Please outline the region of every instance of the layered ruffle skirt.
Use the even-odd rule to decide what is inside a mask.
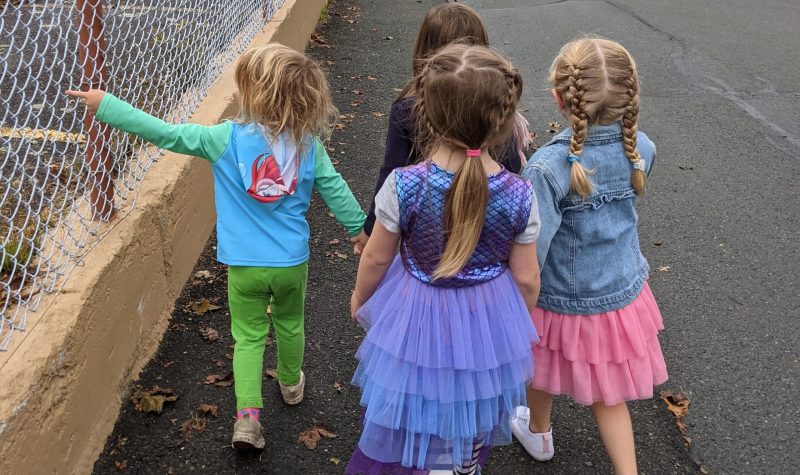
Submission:
[[[471,460],[474,443],[501,445],[511,442],[510,417],[515,406],[524,404],[526,385],[533,378],[534,368],[531,349],[538,338],[522,297],[508,271],[491,281],[464,288],[442,288],[425,284],[408,273],[398,256],[393,263],[375,293],[357,313],[358,321],[368,332],[356,356],[360,361],[352,382],[362,390],[363,426],[361,438],[346,470],[347,474],[416,474],[435,469],[451,469]],[[486,449],[480,459],[485,461]]]
[[[599,402],[609,405],[631,400],[653,398],[653,388],[667,380],[666,367],[657,334],[664,329],[663,320],[649,285],[645,283],[641,292],[633,302],[618,310],[592,315],[567,315],[537,308],[533,311],[533,319],[542,341],[534,346],[534,355],[537,367],[532,386],[555,395],[568,395],[578,403],[588,405]]]

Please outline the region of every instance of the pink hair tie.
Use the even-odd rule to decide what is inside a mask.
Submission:
[[[479,149],[467,149],[466,152],[467,157],[480,157],[481,153],[481,150]]]

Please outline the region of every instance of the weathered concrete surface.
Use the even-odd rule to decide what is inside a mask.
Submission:
[[[4,381],[0,388],[0,474],[88,473],[116,419],[127,383],[137,376],[157,348],[176,299],[214,225],[211,175],[207,164],[190,157],[168,153],[151,168],[141,187],[135,208],[124,219],[108,224],[114,227],[73,272],[59,293],[44,298],[39,311],[30,319],[29,329],[13,340],[13,346],[0,358],[0,371]],[[288,0],[253,41],[254,45],[277,41],[302,50],[312,34],[325,0]],[[211,125],[235,113],[233,95],[235,88],[232,66],[219,78],[191,121]]]

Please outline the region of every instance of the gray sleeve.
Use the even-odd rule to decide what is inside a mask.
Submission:
[[[396,186],[396,175],[393,171],[387,178],[380,190],[375,197],[375,211],[377,220],[389,231],[395,233],[400,233],[400,214],[399,203]]]
[[[528,219],[526,228],[514,238],[514,243],[525,244],[535,242],[539,236],[541,225],[539,214],[538,205],[535,192],[532,189],[531,194],[531,208]]]

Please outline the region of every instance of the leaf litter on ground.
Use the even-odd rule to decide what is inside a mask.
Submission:
[[[298,437],[298,441],[303,443],[308,449],[315,449],[319,441],[323,438],[337,438],[336,434],[330,431],[322,424],[317,424],[317,425],[300,433]]]
[[[190,418],[184,421],[179,427],[179,431],[183,437],[184,441],[188,441],[191,437],[193,431],[198,432],[204,432],[207,424],[206,418],[197,414],[193,414]]]
[[[687,427],[683,421],[683,418],[689,413],[690,402],[689,398],[681,391],[665,390],[660,391],[660,397],[667,407],[667,408],[673,416],[677,427],[683,436],[686,443],[691,445],[692,439],[686,435]]]
[[[164,403],[176,401],[178,397],[174,395],[172,389],[168,388],[161,388],[158,386],[154,386],[148,390],[137,389],[130,398],[131,402],[134,404],[134,408],[138,411],[146,413],[153,412],[160,414],[163,410]]]
[[[198,407],[198,412],[204,415],[209,414],[216,418],[218,414],[218,406],[214,404],[201,403]]]
[[[199,331],[202,336],[206,341],[211,342],[217,341],[220,337],[219,332],[211,326],[204,326],[200,327]]]
[[[232,372],[223,377],[217,374],[212,374],[207,376],[203,382],[203,384],[208,385],[213,384],[219,387],[229,387],[233,385],[234,379]]]
[[[221,308],[220,306],[213,304],[206,297],[199,302],[192,303],[190,307],[192,312],[196,315],[201,316],[205,314],[210,311],[216,310]]]

